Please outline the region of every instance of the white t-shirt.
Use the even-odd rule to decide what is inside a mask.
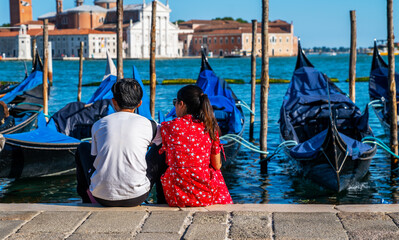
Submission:
[[[94,123],[92,130],[92,140],[91,155],[97,156],[93,164],[96,169],[91,177],[91,181],[90,190],[93,196],[106,200],[124,200],[138,197],[144,194],[150,190],[150,182],[146,175],[147,164],[145,158],[147,148],[151,143],[153,135],[152,125],[150,121],[146,118],[134,113],[122,112],[117,112],[105,117]],[[158,125],[157,134],[153,141],[157,145],[162,141]]]

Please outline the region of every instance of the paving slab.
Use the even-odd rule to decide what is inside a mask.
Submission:
[[[176,233],[140,233],[133,239],[138,240],[179,240],[181,239],[181,235]]]
[[[25,222],[26,221],[18,220],[14,220],[12,221],[0,221],[0,239],[4,239],[8,236],[16,232]]]
[[[265,212],[330,212],[334,213],[339,212],[335,209],[335,205],[327,205],[319,204],[315,205],[307,204],[231,204],[227,205],[213,205],[205,207],[208,211],[225,211],[229,212],[238,211],[244,211]]]
[[[329,239],[333,240],[338,239],[347,239],[346,233],[340,222],[339,218],[333,213],[273,213],[273,221],[275,240],[302,239]]]
[[[228,212],[220,211],[215,211],[213,212],[196,212],[193,217],[192,224],[227,224],[228,220],[229,214]]]
[[[149,216],[144,224],[141,232],[146,233],[176,233],[181,235],[189,224],[190,224],[191,220],[189,217],[191,216],[190,212],[180,211],[171,211],[167,212],[159,211],[154,211],[156,212],[151,212],[150,216]]]
[[[40,214],[24,225],[22,227],[19,231],[21,233],[72,233],[88,216],[90,212],[54,212],[50,211],[48,212],[44,212]]]
[[[265,212],[233,212],[232,214],[230,231],[229,236],[230,239],[238,240],[243,239],[272,239],[271,218],[271,213]]]
[[[79,228],[74,232],[82,234],[95,233],[135,233],[139,231],[144,221],[148,215],[148,213],[143,211],[133,212],[110,212],[93,212]]]
[[[389,216],[390,216],[396,225],[399,226],[399,212],[395,212],[397,213],[392,213],[386,214]]]
[[[108,234],[104,233],[97,233],[83,234],[75,233],[73,234],[66,239],[69,240],[97,240],[101,239],[114,240],[130,240],[135,238],[131,235],[133,234],[126,233],[122,233],[120,234],[112,233]]]
[[[399,239],[399,229],[391,218],[391,217],[383,213],[375,213],[369,212],[363,213],[345,212],[341,212],[337,215],[341,220],[343,226],[347,232],[350,239]]]
[[[227,238],[228,226],[227,224],[216,223],[212,223],[202,224],[194,223],[189,226],[187,232],[184,234],[183,239],[186,240],[210,240],[208,239],[217,240],[223,240]]]
[[[347,212],[399,212],[399,204],[365,204],[363,205],[338,205],[335,207],[338,211]]]
[[[28,221],[32,219],[35,216],[39,214],[39,212],[35,211],[10,211],[4,212],[6,211],[1,211],[0,214],[0,221],[20,220],[24,221]]]
[[[6,240],[28,240],[26,239],[33,240],[42,240],[46,239],[57,240],[61,240],[65,239],[66,235],[67,234],[57,233],[17,233],[12,235]]]

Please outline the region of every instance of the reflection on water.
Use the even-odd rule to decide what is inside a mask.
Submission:
[[[399,178],[390,174],[390,156],[379,148],[371,164],[369,174],[360,182],[351,186],[345,191],[338,194],[323,188],[309,180],[297,175],[294,167],[286,157],[281,153],[272,158],[268,164],[268,173],[262,174],[260,170],[259,155],[243,148],[237,157],[236,165],[227,169],[223,173],[230,192],[235,203],[315,203],[336,204],[359,203],[397,203],[399,199],[397,182]],[[54,177],[16,180],[10,179],[0,179],[0,202],[78,202],[79,198],[75,191],[76,181],[74,176],[60,176]],[[69,102],[76,100],[78,62],[70,62],[54,61],[54,85],[51,91],[49,111],[54,112]],[[196,78],[199,70],[200,59],[188,59],[186,60],[163,60],[157,61],[157,76],[159,80],[175,78]],[[268,149],[271,153],[280,143],[278,119],[282,99],[288,86],[287,84],[272,84],[270,88],[269,105]],[[342,81],[337,84],[344,92],[348,92],[348,84],[344,81],[348,75],[349,55],[340,55],[338,56],[309,56],[315,66],[332,78],[338,78]],[[250,58],[242,59],[210,59],[210,63],[217,74],[222,77],[227,78],[243,79],[248,83],[250,79]],[[270,63],[270,77],[287,79],[291,78],[296,58],[271,58]],[[164,114],[170,109],[172,100],[181,86],[167,86],[157,85],[156,110],[162,110]],[[87,83],[101,80],[103,72],[97,70],[105,68],[105,61],[85,61],[83,81]],[[23,77],[24,72],[22,63],[16,62],[0,62],[1,80],[13,79],[17,76]],[[131,68],[132,64],[136,65],[143,79],[149,79],[148,66],[148,61],[128,60],[124,62],[125,76],[130,76],[132,72]],[[356,84],[356,104],[363,110],[369,101],[367,81]],[[359,55],[356,74],[360,77],[369,75],[371,61],[371,57]],[[388,138],[381,127],[373,111],[370,111],[370,124],[376,136],[388,142]],[[250,84],[231,85],[236,94],[246,102],[250,104]],[[256,103],[255,132],[255,138],[259,138],[259,98]],[[88,99],[96,87],[85,87],[82,93],[82,99]],[[244,134],[245,139],[249,139],[249,123]],[[145,86],[147,93],[149,93],[149,87]],[[261,89],[257,86],[258,96]],[[245,116],[249,121],[249,112]],[[260,74],[260,67],[258,67],[258,77]]]

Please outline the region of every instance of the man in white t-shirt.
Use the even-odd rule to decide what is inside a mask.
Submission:
[[[148,196],[152,186],[160,177],[162,172],[158,171],[167,167],[159,167],[166,164],[160,160],[156,160],[146,161],[146,154],[150,143],[161,144],[161,136],[155,123],[133,112],[142,104],[143,91],[137,81],[133,79],[123,79],[118,81],[113,85],[112,90],[114,98],[112,100],[116,113],[107,116],[94,123],[92,130],[91,156],[89,156],[90,143],[82,143],[78,148],[76,156],[78,185],[77,189],[79,194],[82,198],[83,202],[90,202],[87,188],[98,203],[105,206],[136,206],[145,201]]]

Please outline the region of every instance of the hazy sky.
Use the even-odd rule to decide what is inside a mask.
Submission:
[[[294,35],[299,36],[303,47],[323,46],[334,47],[344,46],[348,47],[350,43],[350,23],[349,10],[356,10],[357,22],[358,47],[363,47],[372,46],[374,38],[379,39],[386,39],[387,35],[386,18],[386,0],[380,0],[273,0],[269,0],[270,6],[269,20],[273,20],[280,19],[294,23]],[[172,10],[171,15],[171,22],[180,19],[184,20],[197,19],[211,19],[217,17],[221,17],[230,16],[234,18],[242,18],[249,21],[253,19],[261,20],[261,0],[170,0],[169,3]],[[33,14],[34,19],[43,14],[48,12],[55,11],[55,0],[32,0]],[[10,22],[9,13],[9,0],[0,0],[0,24]],[[398,32],[399,26],[399,5],[395,1],[394,12],[395,35],[399,36]],[[66,9],[74,7],[74,0],[63,0],[64,9]],[[133,4],[142,3],[142,0],[124,0],[124,4]],[[86,0],[85,4],[92,5],[94,0]],[[161,0],[165,4],[167,0]],[[148,3],[152,2],[147,0]]]

